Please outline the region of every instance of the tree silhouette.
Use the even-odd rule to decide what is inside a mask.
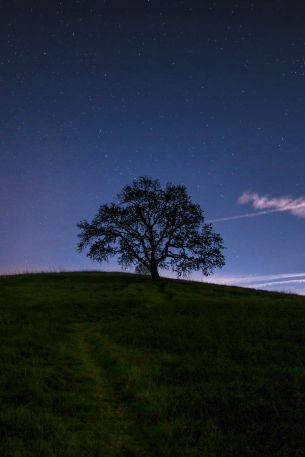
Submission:
[[[131,185],[126,185],[118,196],[118,203],[107,204],[101,205],[98,212],[90,224],[85,220],[78,224],[80,241],[78,245],[79,252],[89,246],[87,256],[99,262],[107,261],[113,256],[117,256],[119,264],[123,267],[140,264],[148,269],[153,279],[159,279],[159,269],[170,269],[176,273],[178,277],[187,275],[193,271],[201,271],[205,275],[211,274],[215,268],[221,268],[225,263],[223,253],[223,241],[221,236],[214,232],[211,224],[205,224],[203,213],[199,205],[192,203],[185,186],[169,183],[162,189],[160,181],[147,177],[141,177],[134,180]]]
[[[150,275],[150,271],[149,270],[144,264],[140,263],[138,263],[135,267],[134,272],[135,274],[146,275]]]

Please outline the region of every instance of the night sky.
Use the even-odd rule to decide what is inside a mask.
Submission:
[[[228,283],[259,286],[266,289],[305,292],[305,10],[301,2],[273,1],[98,1],[27,2],[12,1],[1,2],[0,29],[0,82],[1,98],[0,121],[0,199],[1,209],[0,232],[0,273],[45,270],[119,269],[115,262],[102,265],[92,263],[85,255],[76,253],[77,223],[84,218],[91,220],[101,203],[113,202],[123,185],[142,175],[186,185],[193,200],[201,205],[206,217],[223,236],[226,247],[226,266],[210,280]]]

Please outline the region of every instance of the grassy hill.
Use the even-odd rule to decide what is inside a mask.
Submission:
[[[0,277],[0,397],[0,448],[2,457],[158,457],[228,457],[290,457],[304,456],[305,398],[305,297],[165,279],[157,283],[130,274],[85,273],[40,274]]]

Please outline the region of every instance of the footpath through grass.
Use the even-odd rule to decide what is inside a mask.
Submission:
[[[64,273],[0,277],[0,448],[2,457],[237,457],[304,457],[305,451],[305,302],[303,297],[268,293],[244,289],[170,280],[154,283],[148,279],[131,275],[99,273]]]

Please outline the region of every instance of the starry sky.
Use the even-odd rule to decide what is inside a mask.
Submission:
[[[222,234],[226,247],[226,267],[209,280],[229,284],[255,285],[266,289],[305,292],[305,26],[305,11],[300,2],[274,1],[104,1],[11,1],[2,1],[0,23],[0,84],[1,98],[0,121],[0,273],[49,270],[118,269],[115,262],[100,266],[76,251],[78,222],[83,218],[91,219],[101,203],[113,201],[123,185],[142,175],[186,185],[193,200],[202,206],[207,221],[213,221],[215,230]]]

